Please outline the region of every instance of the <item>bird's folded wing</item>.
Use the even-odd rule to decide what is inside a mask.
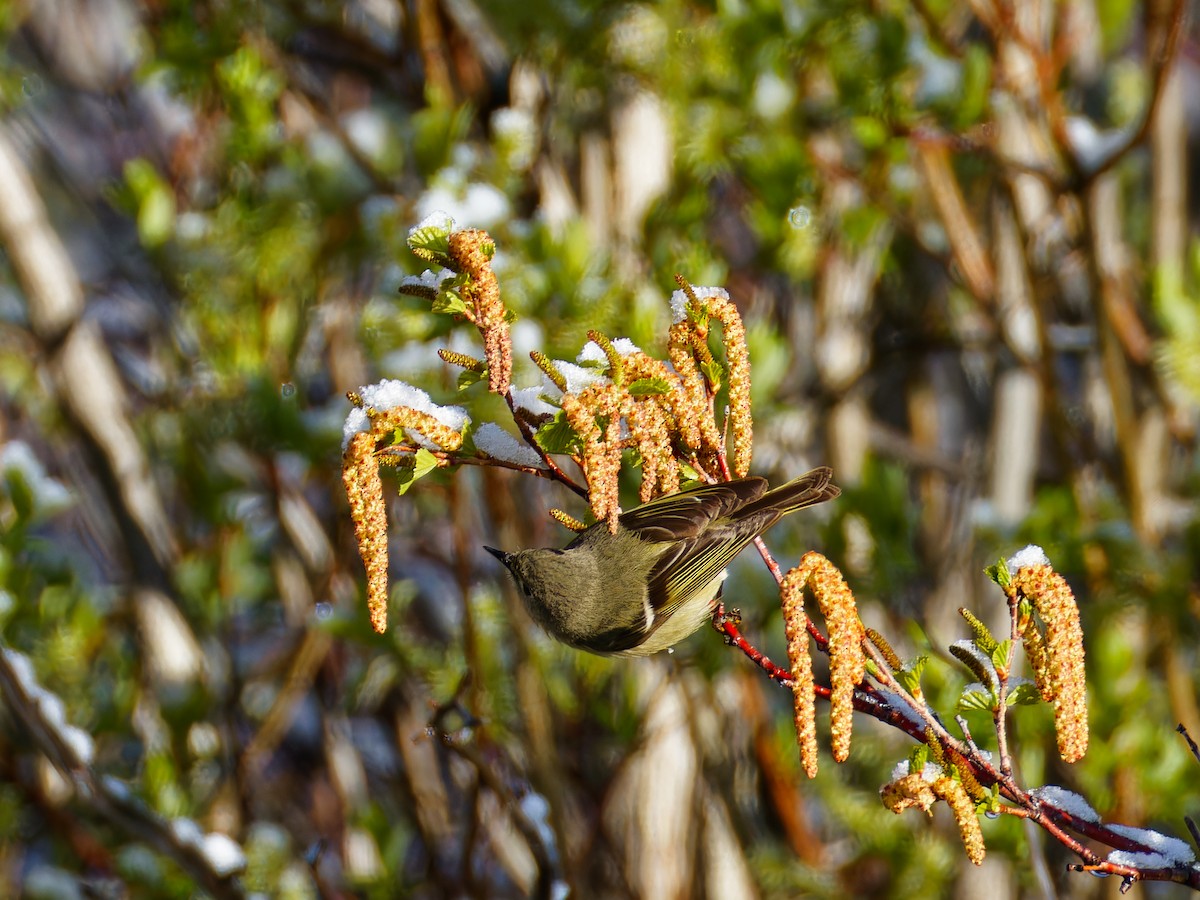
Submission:
[[[728,482],[707,485],[658,498],[620,515],[620,524],[643,540],[653,542],[670,542],[696,538],[706,530],[713,522],[761,496],[766,491],[767,483],[763,478],[750,477]]]

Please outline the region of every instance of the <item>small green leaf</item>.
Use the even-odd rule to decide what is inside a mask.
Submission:
[[[486,369],[481,372],[468,369],[460,373],[457,379],[457,387],[458,391],[463,391],[487,377]]]
[[[985,574],[999,586],[1006,591],[1011,582],[1011,577],[1005,560],[1001,559],[995,565],[985,568]]]
[[[399,482],[398,493],[403,496],[417,480],[425,476],[438,467],[438,459],[428,450],[421,447],[412,458],[411,465],[407,464],[398,466],[396,470]]]
[[[414,457],[414,479],[422,477],[437,468],[439,464],[437,459],[427,448],[421,448],[416,453]]]
[[[896,674],[897,680],[908,693],[914,696],[920,694],[920,681],[929,659],[927,655],[922,655],[904,665]]]
[[[160,246],[174,235],[176,215],[176,204],[173,190],[149,161],[139,158],[127,162],[124,168],[126,182],[137,201],[137,226],[140,240],[145,247],[152,248]]]
[[[579,438],[567,421],[565,413],[560,410],[551,419],[540,426],[534,436],[539,446],[548,454],[569,453],[576,449],[579,445]]]
[[[395,470],[398,482],[398,494],[402,496],[405,494],[415,481],[414,470],[408,466],[397,466]]]
[[[148,192],[139,206],[137,214],[137,228],[142,244],[148,248],[158,247],[165,243],[174,233],[176,214],[176,207],[174,194],[164,186]]]
[[[1027,597],[1022,596],[1018,603],[1018,617],[1020,621],[1025,621],[1031,618],[1034,614],[1032,603]]]
[[[991,692],[977,687],[965,691],[961,694],[957,703],[957,708],[961,711],[975,711],[992,712],[995,707],[995,698]]]
[[[720,387],[724,373],[722,367],[714,360],[714,361],[702,363],[700,367],[705,377],[715,390]]]
[[[985,814],[990,813],[994,816],[1000,813],[1001,809],[1001,799],[999,791],[1000,787],[998,783],[992,785],[991,789],[985,793],[987,795],[979,800],[976,807],[978,811]]]
[[[669,384],[664,378],[640,378],[628,385],[627,389],[630,395],[635,397],[668,394],[671,388]]]
[[[1036,685],[1029,682],[1020,682],[1010,687],[1006,697],[1006,702],[1010,705],[1033,705],[1042,701],[1041,695]]]
[[[425,254],[436,254],[449,258],[449,229],[440,225],[431,225],[414,229],[407,239],[407,243],[411,251],[423,258],[428,258]]]
[[[909,772],[913,774],[918,774],[922,773],[926,764],[929,760],[929,751],[927,745],[921,744],[913,748],[909,758]]]
[[[998,643],[991,653],[990,657],[998,671],[1007,667],[1012,644],[1010,638]]]
[[[432,311],[436,313],[460,315],[467,312],[466,302],[455,292],[440,289],[432,304]]]

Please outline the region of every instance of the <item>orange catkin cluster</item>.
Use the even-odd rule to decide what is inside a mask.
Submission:
[[[1037,686],[1043,697],[1053,705],[1059,754],[1065,762],[1076,762],[1086,754],[1089,739],[1085,661],[1082,630],[1078,608],[1073,594],[1065,579],[1045,563],[1021,567],[1011,578],[1008,589],[1011,603],[1026,597],[1044,626],[1044,636],[1039,632],[1037,623],[1030,618],[1020,622],[1021,635]]]
[[[450,233],[448,240],[450,257],[456,268],[470,276],[470,282],[462,287],[462,298],[468,302],[472,320],[483,338],[488,370],[489,391],[501,395],[507,394],[511,381],[512,369],[511,340],[506,308],[501,300],[499,285],[490,263],[490,249],[495,246],[487,232],[476,229],[468,229]]]
[[[343,480],[347,495],[359,550],[367,575],[367,597],[371,626],[378,633],[386,632],[387,623],[388,571],[387,528],[385,508],[379,462],[374,453],[375,437],[367,432],[361,432],[352,437],[343,458]]]
[[[854,689],[864,678],[866,660],[862,645],[864,628],[858,616],[853,594],[835,566],[819,552],[811,551],[803,556],[799,565],[787,573],[781,586],[789,655],[793,675],[794,709],[801,755],[807,773],[811,778],[816,772],[815,740],[812,722],[812,687],[811,664],[807,649],[806,620],[800,595],[806,586],[811,590],[827,625],[831,691],[830,703],[832,754],[836,762],[841,762],[848,758],[852,734]]]
[[[398,431],[416,433],[447,451],[457,450],[462,444],[462,434],[440,422],[430,414],[407,407],[401,406],[381,411],[367,409],[371,429],[352,435],[343,456],[343,479],[360,554],[367,574],[367,600],[372,628],[379,634],[387,629],[388,578],[387,523],[377,445]],[[361,403],[361,397],[351,393],[350,398],[357,405]]]

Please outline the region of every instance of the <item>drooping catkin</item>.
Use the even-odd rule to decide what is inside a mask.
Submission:
[[[1050,565],[1040,564],[1022,567],[1013,575],[1009,586],[1010,602],[1018,602],[1023,595],[1029,600],[1045,627],[1044,650],[1039,648],[1034,654],[1044,655],[1044,666],[1034,666],[1035,678],[1040,667],[1043,671],[1042,678],[1049,683],[1053,706],[1058,747],[1061,758],[1068,763],[1078,761],[1086,752],[1089,740],[1086,695],[1086,675],[1082,628],[1077,604],[1069,585]],[[1031,643],[1030,630],[1036,628],[1036,623],[1030,623],[1024,636],[1027,650]]]
[[[659,495],[672,493],[679,488],[678,463],[674,456],[666,415],[656,396],[638,398],[625,394],[622,399],[621,412],[629,426],[630,434],[642,458],[642,480],[639,497],[643,503]]]
[[[387,526],[383,489],[378,460],[374,453],[375,438],[371,433],[362,432],[352,436],[343,458],[343,481],[346,491],[360,555],[367,573],[367,598],[371,626],[378,633],[385,633],[387,626],[388,578]]]
[[[973,864],[981,866],[986,854],[982,831],[974,802],[963,785],[946,774],[933,781],[931,787],[934,794],[947,803],[953,814],[968,857]]]
[[[668,336],[668,357],[681,382],[680,401],[677,414],[684,444],[699,456],[707,468],[715,469],[714,462],[721,450],[721,436],[713,417],[712,405],[708,396],[706,383],[698,368],[690,335],[693,325],[686,320],[671,326]]]
[[[832,754],[836,761],[841,762],[848,758],[852,732],[853,690],[862,680],[865,670],[865,655],[862,648],[863,626],[858,616],[853,594],[835,566],[819,552],[811,551],[803,556],[797,568],[799,581],[810,588],[826,623],[830,664],[831,695],[830,702]]]
[[[619,509],[619,475],[621,459],[619,389],[611,383],[594,383],[577,394],[565,393],[562,398],[562,408],[571,427],[582,439],[583,448],[580,462],[585,474],[592,511],[598,520],[608,520],[610,528],[615,534]]]
[[[506,310],[501,300],[499,285],[491,266],[489,248],[494,248],[494,243],[485,230],[467,229],[451,233],[448,240],[450,256],[458,270],[470,275],[470,282],[462,287],[462,294],[474,311],[474,320],[484,342],[488,371],[489,391],[502,396],[507,393],[511,380],[512,369],[511,342]]]
[[[812,662],[808,647],[807,617],[804,608],[802,573],[793,568],[785,577],[781,586],[782,607],[789,664],[792,682],[794,722],[801,762],[807,776],[814,779],[818,770],[818,752],[815,710],[815,687],[812,670]]]
[[[750,396],[750,363],[745,330],[740,314],[733,302],[721,296],[712,296],[705,300],[711,315],[722,323],[722,339],[726,358],[729,402],[729,431],[733,441],[732,468],[735,475],[743,478],[749,471],[753,448],[753,432]]]

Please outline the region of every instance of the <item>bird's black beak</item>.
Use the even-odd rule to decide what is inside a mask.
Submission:
[[[500,561],[507,567],[510,554],[504,551],[484,545],[484,549]]]

